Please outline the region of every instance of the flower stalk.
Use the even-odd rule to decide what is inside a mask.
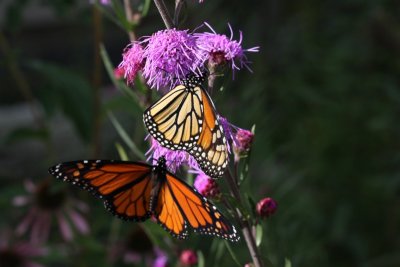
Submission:
[[[154,0],[154,2],[162,18],[167,29],[172,29],[174,26],[173,20],[172,19],[165,4],[163,0]]]
[[[232,209],[235,213],[235,217],[242,230],[242,232],[251,256],[255,267],[264,267],[261,257],[260,253],[257,247],[254,235],[252,233],[251,224],[249,220],[243,216],[242,212],[237,208]],[[228,183],[229,188],[233,196],[240,205],[242,205],[242,200],[237,182],[238,179],[232,176],[231,172],[228,170],[225,176]]]
[[[133,13],[130,2],[130,0],[124,0],[124,8],[127,21],[130,23],[134,22],[134,18]],[[134,31],[130,28],[128,31],[128,35],[131,42],[135,41],[137,39]]]

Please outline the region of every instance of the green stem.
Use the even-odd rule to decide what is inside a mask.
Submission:
[[[251,230],[251,225],[248,219],[245,218],[240,210],[237,207],[234,211],[239,224],[242,229],[243,235],[245,240],[251,256],[255,267],[260,267],[264,266],[258,248],[257,249],[255,238]],[[226,177],[225,176],[232,194],[238,202],[242,205],[241,195],[237,184],[232,176],[228,169]]]
[[[127,20],[130,24],[133,23],[134,19],[133,12],[131,7],[130,0],[124,0],[124,6],[126,18]],[[130,28],[128,31],[129,38],[131,42],[135,41],[137,38],[134,31]]]

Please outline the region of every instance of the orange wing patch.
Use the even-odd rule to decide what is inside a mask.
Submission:
[[[182,181],[171,174],[166,174],[166,182],[163,188],[171,194],[174,205],[178,205],[180,211],[184,218],[195,232],[202,234],[217,236],[232,241],[238,241],[239,237],[234,227],[207,199],[202,196],[195,190]]]
[[[179,203],[176,202],[173,196],[169,187],[165,186],[165,182],[161,187],[158,197],[157,205],[155,209],[155,214],[159,223],[163,226],[163,228],[169,232],[174,236],[181,239],[185,239],[188,236],[186,223],[179,207]]]
[[[204,110],[204,116],[203,129],[196,146],[193,147],[189,152],[197,161],[203,171],[208,175],[215,178],[219,177],[223,175],[227,166],[229,160],[227,146],[223,128],[218,121],[218,116],[215,112],[214,107],[207,93],[203,90],[202,95]]]

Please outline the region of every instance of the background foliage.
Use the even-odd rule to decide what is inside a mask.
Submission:
[[[254,73],[240,72],[231,83],[225,78],[224,92],[216,101],[219,111],[228,115],[234,124],[247,129],[256,123],[256,139],[253,147],[250,177],[246,186],[254,199],[272,195],[279,203],[279,211],[265,223],[262,250],[276,266],[285,266],[285,258],[291,261],[292,266],[307,266],[311,263],[320,266],[400,266],[400,231],[400,197],[399,142],[400,127],[396,120],[400,110],[400,34],[400,2],[395,0],[345,1],[242,1],[206,0],[200,6],[189,1],[185,26],[192,29],[206,20],[220,32],[228,32],[226,21],[244,33],[244,47],[259,45],[262,52],[250,56]],[[139,114],[113,87],[105,71],[101,74],[101,109],[96,111],[95,86],[100,80],[92,78],[96,55],[93,42],[93,11],[91,5],[71,0],[49,1],[18,0],[1,2],[1,34],[11,46],[7,54],[1,53],[0,64],[1,141],[0,154],[0,205],[2,212],[0,227],[11,231],[24,213],[11,205],[12,197],[23,192],[22,180],[29,178],[38,181],[47,177],[47,167],[59,161],[91,157],[118,158],[114,142],[122,142],[107,118],[106,111],[112,110],[138,145],[144,150],[143,127]],[[108,238],[110,225],[118,224],[116,237],[122,236],[136,226],[116,223],[102,207],[85,194],[78,195],[92,206],[89,220],[91,235],[78,237],[74,242],[82,245],[82,249],[71,249],[70,254],[85,255],[83,259],[62,255],[52,246],[50,256],[41,261],[50,266],[108,266],[104,259],[104,241]],[[115,66],[121,59],[120,53],[129,41],[123,30],[104,18],[103,23],[103,42]],[[42,119],[35,121],[26,105],[27,95],[19,90],[21,78],[10,70],[8,62],[16,62],[33,97]],[[148,35],[164,26],[152,5],[149,14],[138,29],[139,35]],[[207,251],[210,240],[192,235],[186,246]],[[243,264],[249,258],[246,251],[231,245]],[[231,260],[220,258],[222,265],[230,266]],[[96,129],[96,116],[101,118],[101,127]]]

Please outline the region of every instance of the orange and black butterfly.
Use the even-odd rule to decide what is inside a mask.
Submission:
[[[202,85],[204,81],[204,76],[200,76],[190,75],[179,85],[174,88],[165,95],[157,102],[148,108],[144,113],[143,117],[145,125],[152,136],[163,146],[172,150],[182,150],[186,151],[194,157],[203,171],[208,175],[214,178],[217,178],[223,175],[227,166],[229,158],[226,140],[223,128],[219,121],[219,116],[210,97]]]
[[[68,162],[59,164],[50,168],[48,172],[57,178],[76,185],[92,193],[103,200],[106,208],[115,215],[123,220],[143,221],[153,216],[161,226],[174,236],[181,239],[186,238],[188,234],[187,228],[188,224],[196,233],[218,236],[230,241],[238,241],[239,237],[234,226],[205,198],[199,194],[196,190],[166,170],[166,161],[164,157],[160,157],[156,166],[138,162],[99,160],[89,160]]]

